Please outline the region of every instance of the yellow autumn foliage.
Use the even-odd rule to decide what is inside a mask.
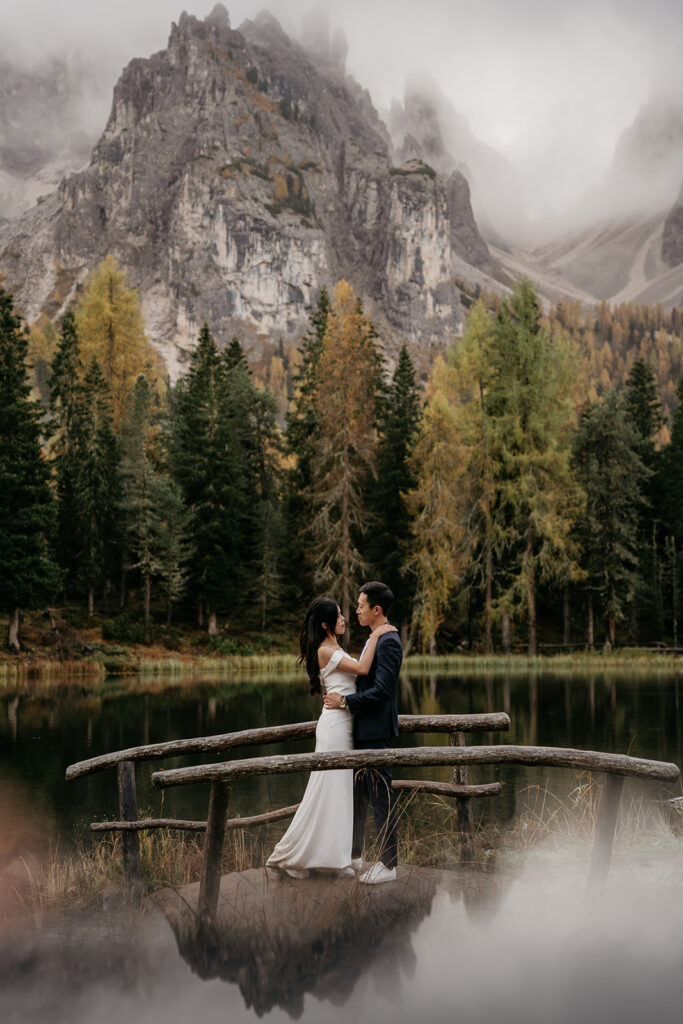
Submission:
[[[83,363],[87,365],[93,356],[97,357],[112,394],[112,409],[115,426],[119,427],[124,417],[126,400],[139,374],[144,374],[155,391],[163,390],[164,366],[163,360],[146,336],[137,291],[128,285],[126,272],[120,269],[115,258],[109,254],[91,274],[85,289],[76,306],[75,313]]]

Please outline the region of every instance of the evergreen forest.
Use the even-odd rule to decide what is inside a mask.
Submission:
[[[531,282],[523,278],[507,296],[469,293],[463,332],[438,356],[427,379],[419,381],[405,344],[389,370],[380,339],[358,296],[345,280],[322,292],[297,350],[280,347],[267,366],[250,367],[239,339],[217,341],[204,323],[184,376],[169,386],[161,359],[147,339],[136,293],[111,256],[99,266],[57,328],[46,318],[29,329],[0,283],[0,609],[7,618],[9,650],[22,650],[21,614],[42,609],[102,623],[102,635],[114,641],[173,646],[189,629],[202,645],[223,654],[260,652],[295,645],[297,627],[312,596],[334,595],[348,621],[353,618],[358,584],[373,577],[388,582],[396,597],[391,616],[410,651],[541,651],[575,647],[679,646],[683,536],[683,344],[680,310],[603,304],[588,312],[568,302],[544,311]]]

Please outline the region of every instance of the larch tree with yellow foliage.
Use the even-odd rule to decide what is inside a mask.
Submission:
[[[134,387],[137,377],[142,373],[151,383],[160,378],[162,362],[159,355],[146,337],[137,291],[128,286],[126,273],[120,269],[115,258],[109,254],[99,265],[90,277],[86,287],[76,306],[75,314],[83,361],[86,366],[93,357],[97,358],[111,395],[114,426],[117,430],[124,421],[127,397]]]
[[[464,570],[462,466],[457,454],[462,452],[461,437],[449,388],[448,372],[439,358],[434,371],[434,390],[423,412],[419,434],[411,455],[411,464],[417,478],[417,486],[406,495],[406,503],[412,518],[412,547],[407,566],[416,577],[416,589],[413,606],[412,627],[419,635],[423,652],[435,650],[435,638],[451,594]]]
[[[338,598],[343,614],[348,621],[352,594],[359,584],[366,564],[360,547],[372,522],[372,511],[364,502],[365,485],[374,471],[377,441],[375,425],[376,396],[380,381],[380,365],[375,343],[376,334],[351,286],[344,280],[334,287],[332,304],[323,338],[319,366],[319,384],[315,400],[320,426],[320,441],[312,464],[312,497],[314,512],[312,524],[316,584],[327,587]]]

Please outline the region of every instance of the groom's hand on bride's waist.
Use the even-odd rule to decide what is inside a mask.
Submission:
[[[324,696],[324,705],[326,708],[337,709],[341,707],[341,695],[337,693],[329,693]]]

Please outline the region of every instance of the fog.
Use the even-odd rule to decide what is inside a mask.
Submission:
[[[249,1009],[238,984],[223,981],[208,969],[203,979],[185,963],[164,920],[148,913],[136,927],[123,918],[100,922],[70,919],[68,926],[29,940],[16,934],[1,947],[0,970],[6,1019],[15,1022],[68,1022],[78,1020],[109,1024],[128,1019],[145,1024],[180,1024],[190,1019],[241,1024],[262,1018],[274,1024],[300,1018],[305,1024],[342,1024],[347,1021],[405,1024],[416,1021],[488,1024],[502,1020],[527,1024],[605,1024],[609,1022],[663,1024],[679,1019],[683,990],[683,943],[682,874],[680,849],[663,856],[649,849],[613,868],[607,892],[589,897],[585,889],[586,861],[542,850],[533,853],[516,879],[491,874],[481,888],[457,895],[438,892],[429,912],[394,944],[378,935],[378,953],[363,971],[355,967],[344,992],[340,984],[345,965],[343,948],[339,946],[337,971],[320,978],[316,993],[303,993],[294,1004]],[[278,984],[263,961],[257,965],[260,985]],[[320,949],[310,949],[311,964],[319,963]]]
[[[522,188],[510,190],[510,198],[533,223],[576,217],[576,210],[590,201],[597,209],[616,188],[609,175],[617,143],[644,104],[663,95],[675,98],[680,117],[683,76],[680,54],[683,41],[683,12],[679,0],[578,0],[571,4],[554,0],[478,0],[423,0],[418,4],[397,0],[350,0],[338,5],[330,1],[315,8],[344,30],[348,43],[347,70],[369,90],[378,109],[388,111],[393,101],[403,99],[406,81],[428,72],[438,93],[465,119],[475,138],[498,151],[511,165]],[[47,55],[69,51],[95,59],[110,89],[123,66],[134,56],[145,56],[165,46],[171,21],[179,17],[181,0],[120,0],[115,5],[98,0],[3,0],[0,53],[29,65],[46,60]],[[234,28],[267,5],[289,33],[298,36],[313,6],[308,0],[241,0],[227,4]],[[676,167],[658,183],[646,171],[625,189],[625,205],[638,199],[638,189],[645,187],[644,205],[672,203],[681,164],[676,157]],[[187,8],[199,17],[207,15],[214,3],[197,0]],[[100,99],[103,126],[109,102]],[[507,182],[499,185],[507,196]]]

